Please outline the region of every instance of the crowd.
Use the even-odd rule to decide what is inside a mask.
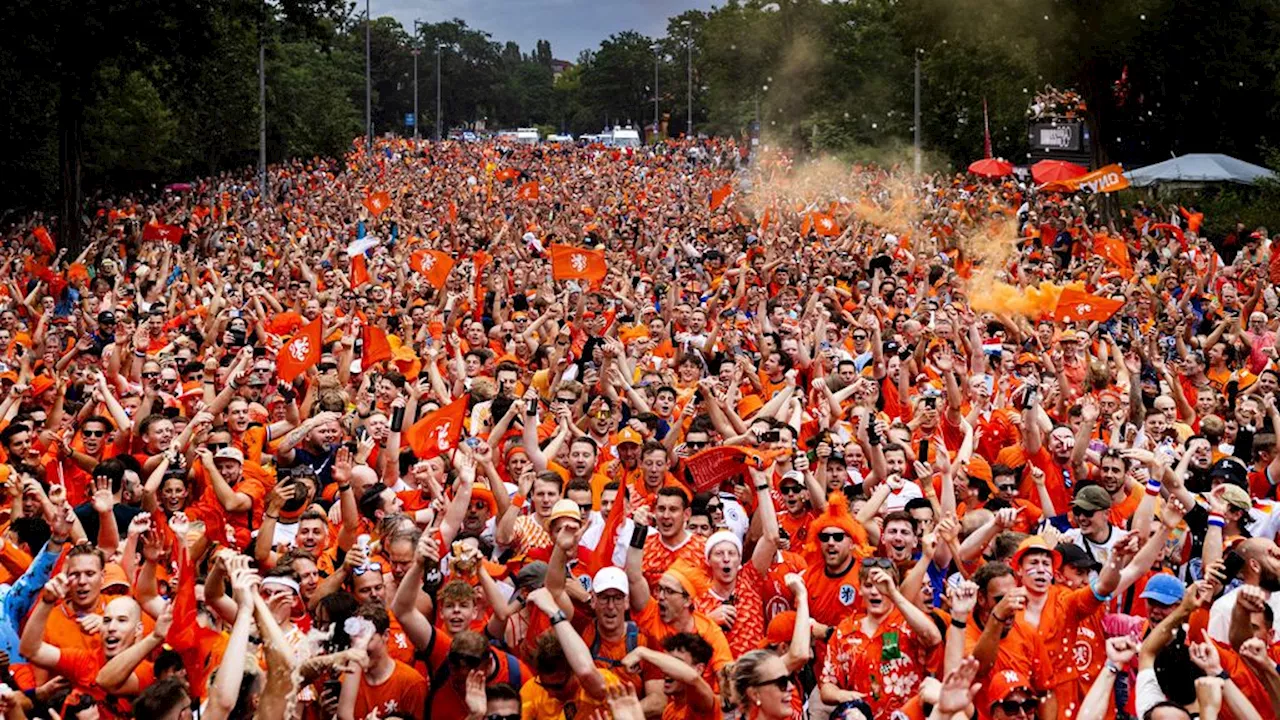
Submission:
[[[1277,299],[1265,229],[1206,240],[1191,209],[1138,206],[1105,220],[1090,199],[957,176],[915,178],[764,153],[749,158],[731,141],[674,142],[633,150],[380,140],[339,160],[296,161],[269,169],[266,195],[252,175],[205,178],[180,192],[94,201],[81,252],[71,254],[38,215],[8,229],[0,253],[0,485],[9,496],[0,544],[0,710],[8,718],[460,718],[492,720],[655,719],[1100,720],[1104,718],[1273,720],[1280,705],[1276,612],[1280,605]]]

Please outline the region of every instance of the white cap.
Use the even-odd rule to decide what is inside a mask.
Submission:
[[[597,572],[592,581],[592,588],[596,596],[608,590],[616,590],[621,592],[625,595],[629,595],[629,583],[626,573],[620,568],[613,566],[607,566]]]
[[[724,542],[729,542],[736,548],[740,555],[742,551],[742,541],[735,533],[725,530],[721,530],[712,534],[707,540],[704,548],[706,557],[708,561],[713,548],[717,545]]]
[[[241,464],[245,463],[243,454],[239,449],[232,447],[225,447],[219,449],[214,456],[215,460],[220,459],[231,460]]]

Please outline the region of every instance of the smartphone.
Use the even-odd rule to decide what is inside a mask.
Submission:
[[[917,457],[919,461],[927,464],[929,456],[930,442],[928,439],[922,439],[919,444],[919,448]]]
[[[776,430],[768,430],[760,434],[760,442],[778,442],[780,439],[780,431]]]

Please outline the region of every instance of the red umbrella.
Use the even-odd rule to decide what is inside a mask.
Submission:
[[[979,176],[993,178],[1006,176],[1012,174],[1013,168],[1013,164],[1002,159],[992,158],[985,158],[974,162],[968,167],[968,171]]]
[[[1088,173],[1088,169],[1067,161],[1046,159],[1036,163],[1031,168],[1033,180],[1038,184],[1043,184],[1055,182],[1062,182],[1082,176]]]

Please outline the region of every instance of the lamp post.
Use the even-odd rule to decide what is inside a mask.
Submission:
[[[418,68],[418,60],[420,53],[420,27],[424,24],[415,18],[414,23],[414,46],[411,52],[414,58],[413,75],[413,108],[414,130],[413,135],[415,140],[420,139],[419,91]]]
[[[268,187],[267,174],[266,143],[267,132],[266,109],[265,58],[265,31],[267,7],[265,0],[262,2],[262,15],[259,27],[259,68],[259,101],[260,105],[259,152],[258,165],[261,201],[266,204]]]
[[[366,151],[371,157],[373,150],[373,128],[371,116],[371,25],[370,0],[366,0],[366,117]]]
[[[915,55],[914,76],[914,173],[920,175],[922,167],[922,138],[921,115],[921,89],[920,60],[921,50],[917,49]]]
[[[436,48],[436,97],[435,138],[439,142],[442,138],[442,110],[441,87],[441,57],[443,48],[447,45],[443,43],[437,43]]]
[[[687,48],[687,114],[686,137],[692,139],[693,135],[692,108],[692,47],[693,43],[692,32],[692,22],[685,20],[680,23],[688,29],[686,40]]]
[[[659,65],[661,54],[661,47],[658,43],[654,43],[652,47],[655,53],[653,98],[654,104],[654,116],[653,127],[654,139],[658,136],[660,124],[659,107],[659,92],[658,88],[659,78]]]

